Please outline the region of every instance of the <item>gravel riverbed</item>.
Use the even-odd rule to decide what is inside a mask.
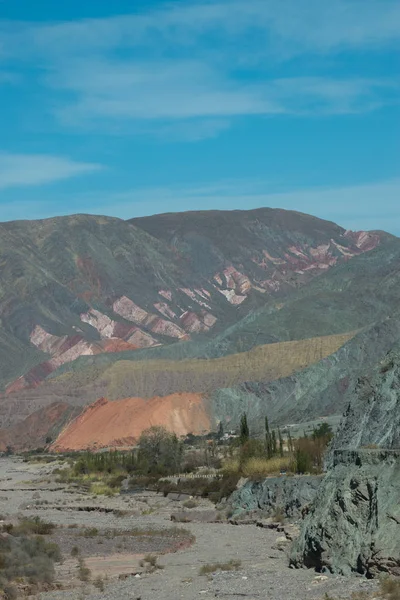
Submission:
[[[89,495],[64,485],[57,484],[52,474],[53,464],[24,463],[17,458],[1,458],[0,463],[0,514],[7,519],[36,515],[59,526],[53,535],[64,553],[65,561],[58,568],[57,574],[62,585],[68,589],[43,593],[36,597],[41,600],[80,600],[84,598],[103,600],[192,600],[200,598],[286,600],[321,600],[326,597],[349,599],[354,592],[365,592],[373,596],[377,583],[358,577],[342,577],[318,574],[308,569],[288,569],[287,546],[282,547],[278,541],[280,534],[273,530],[252,525],[231,525],[227,523],[179,523],[178,527],[186,532],[186,536],[175,531],[175,537],[169,533],[174,526],[170,519],[171,513],[185,510],[181,503],[150,492],[109,498]],[[105,589],[101,591],[91,583],[77,579],[77,560],[71,557],[71,550],[76,544],[94,576],[103,575]],[[241,562],[238,570],[216,573],[209,576],[199,575],[201,566],[218,563],[227,563],[232,560]],[[149,552],[158,555],[157,562],[160,568],[149,574],[140,564],[144,554]],[[189,512],[209,510],[214,507],[206,500],[202,500]],[[161,532],[159,536],[130,536],[132,530]],[[89,528],[97,528],[97,533],[91,536],[81,535]],[[113,530],[118,530],[119,536],[106,535]],[[196,539],[192,544],[188,540],[189,534]]]

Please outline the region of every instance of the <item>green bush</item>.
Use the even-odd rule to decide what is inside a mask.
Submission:
[[[82,536],[86,538],[94,537],[98,536],[99,532],[97,528],[93,527],[89,528],[85,528],[80,534]]]
[[[56,526],[52,523],[42,521],[39,517],[33,517],[31,518],[24,518],[20,520],[19,524],[15,526],[11,526],[11,531],[14,536],[23,535],[48,535],[52,533]]]
[[[40,535],[28,536],[20,531],[15,534],[16,526],[7,538],[0,538],[0,588],[7,597],[13,598],[13,582],[18,581],[25,581],[30,584],[39,585],[43,583],[51,583],[54,578],[54,563],[61,561],[62,557],[59,547],[53,542],[48,542]]]

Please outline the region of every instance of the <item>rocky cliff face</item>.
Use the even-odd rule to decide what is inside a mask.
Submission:
[[[291,558],[292,565],[313,567],[319,570],[326,568],[331,571],[345,574],[354,571],[371,577],[382,571],[400,575],[400,415],[400,351],[396,347],[375,368],[369,375],[360,378],[341,426],[333,442],[328,461],[329,470],[320,487],[310,510],[303,524],[299,538],[294,546]]]
[[[294,546],[291,556],[291,563],[296,566],[312,567],[321,572],[325,568],[334,573],[347,574],[353,571],[371,577],[383,572],[400,575],[400,451],[390,450],[371,450],[335,450],[333,466],[325,478],[318,491],[311,509],[303,524],[300,535]]]
[[[400,448],[400,346],[397,346],[379,363],[371,373],[358,379],[353,397],[347,409],[341,425],[333,441],[328,463],[333,461],[333,454],[335,450],[343,448],[353,449],[361,447],[374,446],[390,449]]]

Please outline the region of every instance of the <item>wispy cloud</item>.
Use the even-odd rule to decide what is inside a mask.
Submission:
[[[163,42],[165,46],[195,46],[200,36],[207,36],[211,44],[219,37],[235,39],[245,32],[265,34],[257,39],[257,45],[263,45],[266,53],[282,49],[282,41],[286,48],[286,55],[306,52],[339,51],[344,48],[365,47],[390,44],[400,38],[400,6],[396,0],[336,0],[332,2],[309,0],[305,3],[297,0],[225,0],[217,2],[196,2],[174,3],[146,13],[33,26],[22,24],[13,25],[12,38],[8,31],[3,32],[4,39],[3,54],[9,51],[23,53],[27,49],[19,46],[15,34],[23,34],[27,42],[34,46],[35,53],[46,52],[51,47],[55,53],[77,53],[90,50],[96,51],[123,46],[142,46]],[[240,46],[237,51],[242,54],[246,49]]]
[[[98,124],[99,119],[163,120],[179,120],[215,117],[231,117],[243,115],[300,114],[338,114],[368,111],[395,100],[400,88],[390,81],[361,79],[335,79],[324,77],[302,77],[265,80],[257,83],[240,81],[201,63],[193,61],[153,62],[121,61],[98,61],[88,62],[73,62],[60,73],[49,76],[48,84],[75,93],[76,101],[58,109],[58,117],[67,125]],[[201,123],[194,126],[200,133]],[[209,122],[204,125],[205,130],[209,130]]]
[[[89,173],[101,169],[101,165],[89,163],[80,163],[69,159],[56,156],[46,155],[40,155],[0,153],[0,189],[25,186],[32,186],[50,183]]]
[[[341,114],[370,111],[398,100],[399,89],[385,79],[358,77],[339,78],[336,74],[311,76],[305,65],[296,77],[276,78],[276,65],[297,57],[334,55],[347,50],[366,51],[398,46],[400,42],[400,4],[395,0],[338,0],[334,2],[286,0],[222,0],[215,2],[196,2],[174,3],[146,13],[51,24],[3,23],[0,33],[0,45],[4,63],[9,58],[22,64],[34,63],[39,82],[51,98],[51,110],[65,127],[95,127],[99,130],[121,132],[116,122],[130,123],[134,131],[160,136],[160,130],[171,137],[195,140],[212,137],[229,126],[234,117],[242,115],[317,114]],[[140,122],[152,120],[164,121],[153,128]]]

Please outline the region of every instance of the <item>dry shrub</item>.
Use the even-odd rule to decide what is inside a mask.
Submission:
[[[100,592],[104,591],[104,582],[101,576],[99,575],[93,583],[93,584]]]
[[[202,566],[199,571],[199,575],[209,575],[218,571],[231,571],[239,569],[241,565],[241,561],[239,560],[232,559],[225,563],[221,563],[207,564]]]
[[[223,473],[228,476],[233,475],[239,473],[240,469],[240,462],[239,458],[231,458],[227,460],[226,460],[223,465]]]
[[[242,467],[242,472],[245,477],[251,478],[258,478],[280,473],[281,470],[290,470],[293,466],[293,462],[291,456],[286,456],[282,457],[274,457],[270,459],[254,457],[249,459]]]
[[[78,576],[81,581],[85,582],[89,581],[91,576],[91,572],[82,558],[80,558],[78,564]]]
[[[152,554],[147,554],[140,562],[140,566],[145,568],[146,573],[152,573],[158,569],[163,569],[164,567],[163,566],[158,564],[157,561],[158,560],[156,555]]]
[[[24,535],[48,535],[52,533],[56,526],[52,523],[42,521],[38,516],[30,518],[25,518],[21,519],[17,526],[12,527],[10,532],[15,536]]]

